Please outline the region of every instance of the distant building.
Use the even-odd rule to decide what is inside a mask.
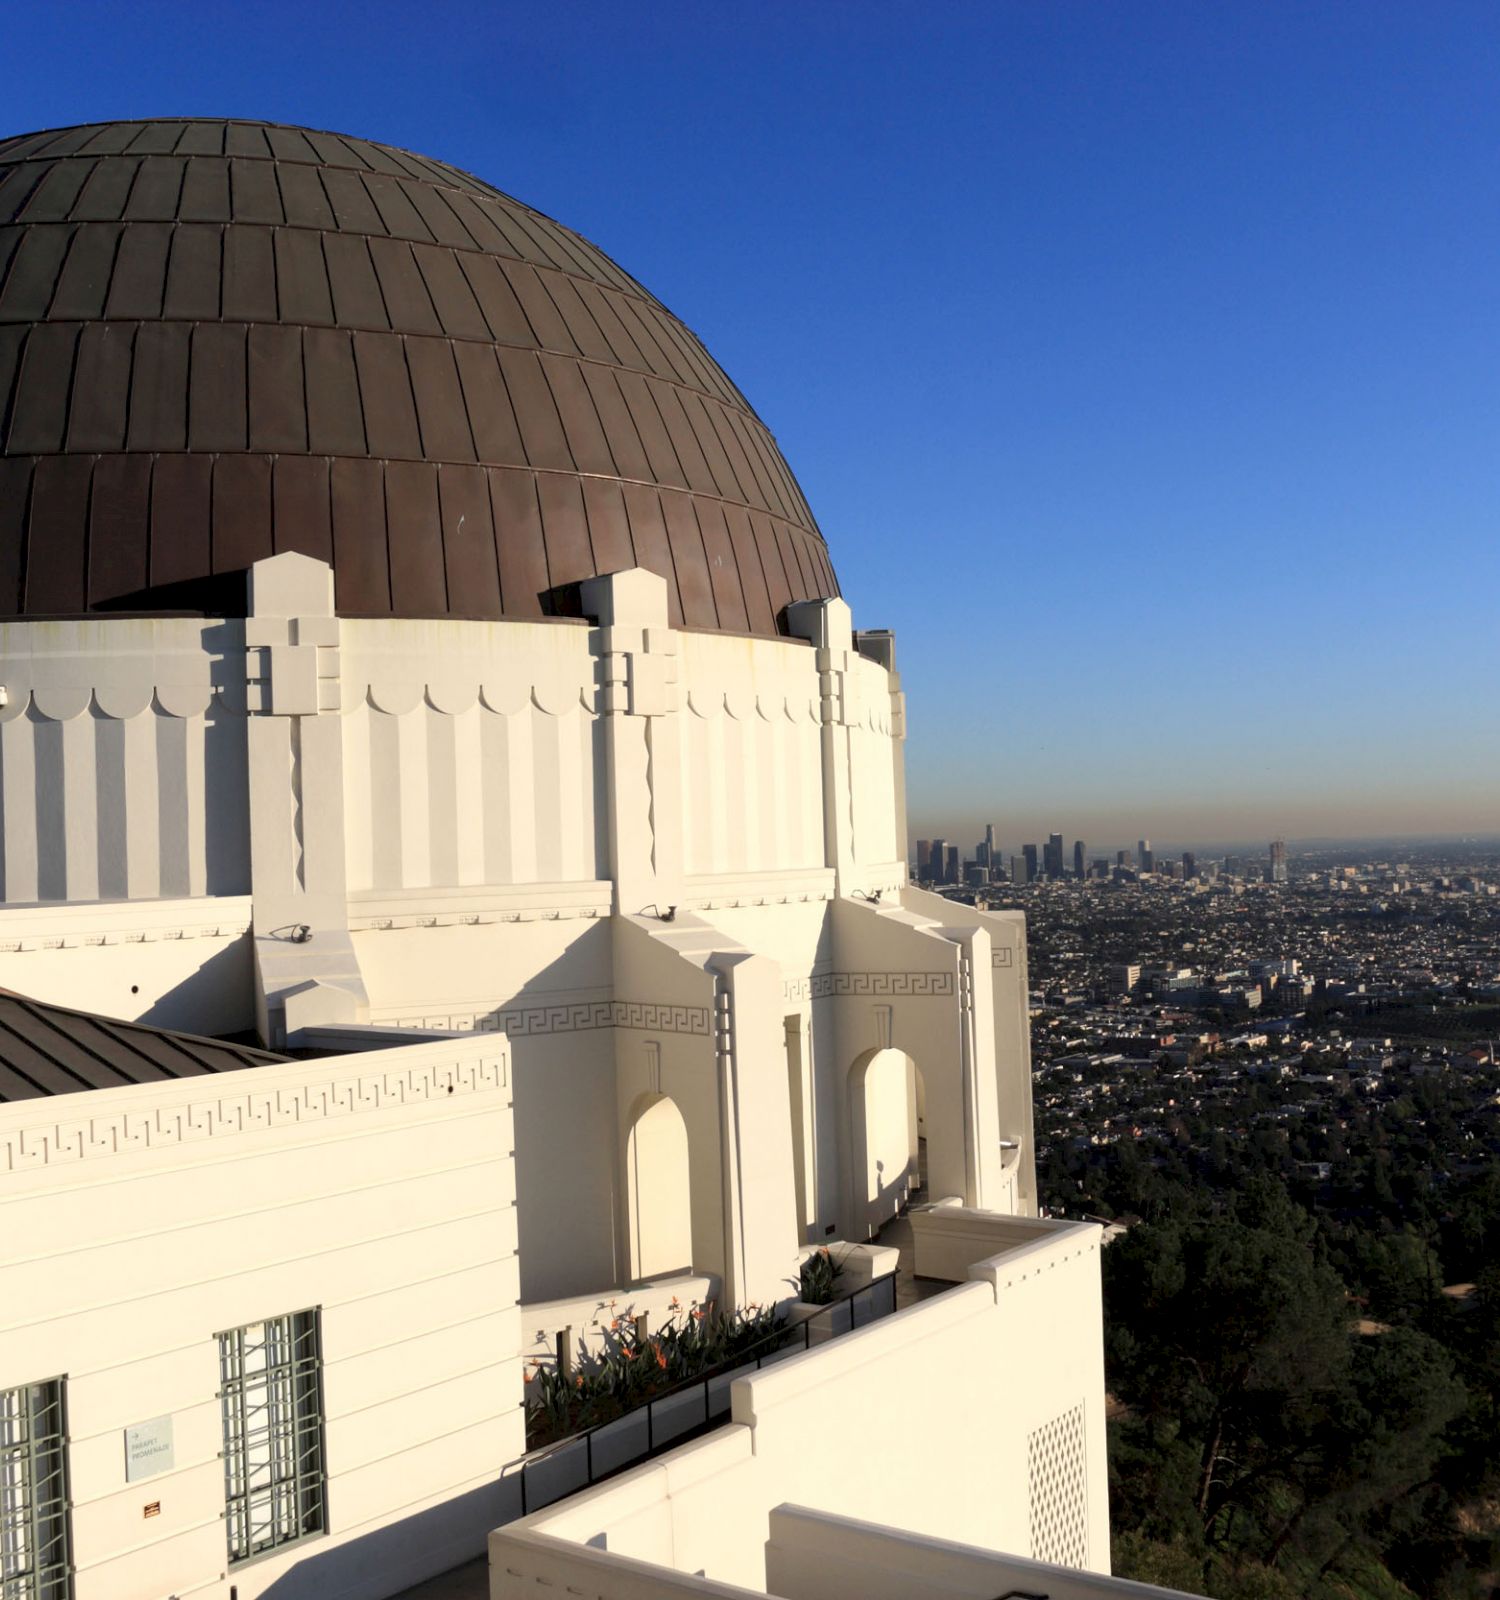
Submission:
[[[1084,840],[1075,841],[1073,856],[1075,877],[1081,880],[1087,876],[1087,849]]]
[[[916,847],[916,854],[917,876],[920,881],[929,881],[931,874],[931,840],[918,839]]]
[[[1154,854],[1150,841],[1146,839],[1141,839],[1138,844],[1138,853],[1139,869],[1143,872],[1152,872],[1154,868]]]
[[[1284,840],[1277,839],[1269,844],[1268,859],[1267,882],[1284,883],[1288,878],[1286,846]]]
[[[936,838],[931,841],[930,852],[930,881],[939,884],[945,882],[946,842],[940,838]]]
[[[1108,980],[1111,991],[1117,994],[1129,994],[1140,984],[1142,968],[1137,964],[1114,964],[1108,968]]]
[[[1121,849],[1116,852],[1116,866],[1120,868],[1134,868],[1134,857],[1128,849]]]
[[[1055,832],[1050,834],[1044,850],[1044,868],[1046,876],[1050,879],[1061,879],[1064,874],[1064,853],[1063,838],[1061,834]]]
[[[1183,879],[1192,880],[1197,876],[1197,865],[1195,853],[1191,851],[1184,851],[1181,858]]]
[[[1022,881],[1028,884],[1036,882],[1038,875],[1038,847],[1034,844],[1023,845],[1024,876]]]

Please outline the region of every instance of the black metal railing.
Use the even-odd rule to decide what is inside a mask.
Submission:
[[[545,1507],[720,1424],[729,1414],[734,1380],[877,1320],[896,1310],[896,1274],[892,1272],[814,1311],[809,1317],[774,1333],[714,1371],[664,1391],[619,1416],[594,1425],[526,1457],[520,1472],[521,1516]]]

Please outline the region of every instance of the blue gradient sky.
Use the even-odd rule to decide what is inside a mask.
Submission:
[[[7,130],[140,114],[248,115],[336,128],[405,144],[470,168],[601,242],[700,333],[775,431],[817,510],[859,625],[895,627],[912,707],[909,780],[913,828],[967,839],[988,818],[1009,842],[1057,828],[1101,841],[1500,829],[1496,626],[1500,395],[1500,10],[1492,4],[1409,4],[778,4],[536,5],[0,6],[6,37]]]

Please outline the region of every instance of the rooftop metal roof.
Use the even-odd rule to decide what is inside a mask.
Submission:
[[[594,574],[640,564],[666,577],[676,624],[773,634],[786,602],[839,593],[825,545],[801,491],[765,426],[691,331],[591,242],[479,180],[441,162],[351,137],[247,121],[152,120],[91,125],[0,140],[0,616],[170,604],[229,610],[235,587],[205,583],[291,549],[332,562],[338,610],[348,616],[538,617],[577,610],[571,586]]]
[[[290,1058],[256,1049],[96,1015],[35,1001],[0,989],[0,1103],[96,1089],[136,1085],[283,1062]]]

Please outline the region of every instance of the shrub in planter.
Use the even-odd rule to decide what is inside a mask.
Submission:
[[[752,1305],[731,1313],[719,1313],[711,1303],[675,1310],[659,1331],[643,1335],[634,1319],[614,1319],[603,1353],[570,1375],[538,1362],[526,1381],[527,1449],[554,1442],[621,1415],[670,1388],[732,1367],[750,1351],[776,1348],[775,1336],[787,1329],[787,1319],[774,1309]]]
[[[838,1281],[842,1275],[842,1266],[827,1247],[821,1247],[802,1262],[798,1283],[799,1297],[805,1304],[829,1304],[839,1297]]]

